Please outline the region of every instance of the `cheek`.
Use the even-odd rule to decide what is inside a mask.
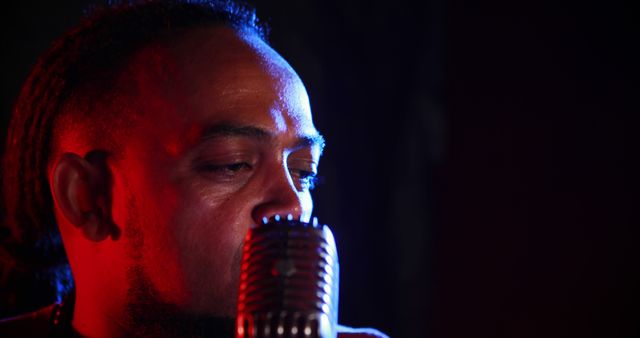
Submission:
[[[180,207],[181,194],[171,179],[171,164],[153,155],[159,153],[146,144],[132,142],[129,146],[114,181],[114,221],[123,228],[123,239],[126,243],[131,268],[140,267],[152,284],[155,293],[165,301],[173,303],[182,303],[187,296],[183,278],[183,271],[179,258],[179,247],[176,241],[172,221]]]
[[[237,276],[236,269],[239,265],[238,251],[241,246],[250,221],[244,200],[235,194],[229,195],[220,195],[218,190],[205,184],[200,185],[194,184],[186,191],[181,201],[180,211],[172,222],[175,227],[175,235],[186,282],[194,301],[205,306],[225,300],[230,296],[229,292],[235,292]]]
[[[176,239],[178,238],[182,250],[191,254],[204,254],[210,252],[218,252],[226,247],[229,242],[235,242],[240,235],[238,225],[245,221],[242,216],[244,206],[234,195],[222,194],[214,187],[210,187],[205,184],[193,184],[181,194],[176,216],[173,221]]]
[[[179,259],[180,249],[175,236],[172,221],[179,207],[180,196],[177,190],[170,185],[159,183],[154,174],[150,175],[148,170],[143,177],[133,170],[130,174],[131,183],[130,190],[132,196],[125,207],[128,211],[128,219],[125,230],[125,236],[129,242],[129,251],[134,265],[142,266],[145,272],[153,283],[155,290],[164,300],[173,303],[182,303],[187,297],[187,293],[184,287],[183,272]]]

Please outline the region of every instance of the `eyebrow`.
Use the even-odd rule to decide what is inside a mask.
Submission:
[[[274,138],[273,134],[272,134],[266,130],[252,126],[239,126],[227,124],[218,124],[205,128],[202,137],[203,140],[224,136],[238,136],[247,137],[262,141],[266,141]],[[320,134],[316,132],[315,134],[299,136],[295,144],[295,147],[312,147],[316,146],[319,147],[321,155],[326,143],[324,137]]]

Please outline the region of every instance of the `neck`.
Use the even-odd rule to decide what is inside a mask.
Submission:
[[[122,316],[114,316],[114,314],[125,314],[125,306],[121,305],[124,302],[118,301],[123,299],[115,296],[106,290],[103,292],[91,292],[95,290],[87,290],[77,285],[75,300],[73,307],[73,313],[72,326],[73,330],[83,337],[99,338],[106,337],[123,337],[127,335],[127,325],[123,324],[126,319]]]

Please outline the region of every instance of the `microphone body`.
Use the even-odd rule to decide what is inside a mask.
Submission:
[[[247,233],[243,249],[236,324],[236,338],[336,338],[338,307],[339,273],[338,259],[334,237],[328,226],[317,224],[317,218],[311,223],[294,220],[290,215],[286,220],[277,216],[270,221],[264,220],[263,224],[252,228]]]

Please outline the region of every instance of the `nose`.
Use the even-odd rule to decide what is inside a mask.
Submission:
[[[265,219],[270,220],[277,217],[287,218],[290,214],[293,219],[300,219],[304,221],[308,221],[311,215],[312,207],[311,195],[307,192],[301,192],[297,190],[291,179],[287,169],[284,173],[273,174],[265,177],[264,189],[261,194],[261,198],[252,211],[252,217],[255,224],[261,224]]]

